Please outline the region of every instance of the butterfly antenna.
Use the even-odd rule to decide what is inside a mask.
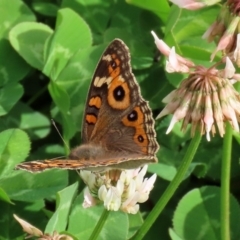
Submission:
[[[64,139],[63,138],[59,130],[56,125],[55,121],[52,119],[51,120],[51,121],[57,132],[62,140],[64,144],[68,150],[69,152],[70,150],[70,149],[68,145]]]

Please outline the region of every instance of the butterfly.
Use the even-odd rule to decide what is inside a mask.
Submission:
[[[43,160],[24,162],[16,166],[16,169],[22,169],[32,172],[36,172],[54,168],[78,170],[81,169],[97,172],[113,169],[134,169],[146,164],[157,162],[156,152],[158,151],[159,146],[156,140],[156,133],[154,129],[154,122],[151,110],[147,102],[142,98],[139,86],[132,72],[130,61],[130,56],[129,49],[121,39],[114,39],[104,52],[98,64],[92,79],[87,97],[82,126],[82,144],[71,151],[68,159],[63,159]]]

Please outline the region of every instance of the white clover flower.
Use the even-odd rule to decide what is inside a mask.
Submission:
[[[80,175],[88,186],[84,193],[84,198],[83,207],[85,208],[93,206],[97,203],[102,202],[105,208],[111,211],[116,211],[120,210],[128,213],[135,214],[139,211],[139,204],[147,201],[150,192],[156,179],[156,173],[148,179],[144,177],[147,171],[147,165],[141,169],[125,170],[122,171],[118,170],[111,170],[101,174],[94,173],[87,171],[81,171]]]

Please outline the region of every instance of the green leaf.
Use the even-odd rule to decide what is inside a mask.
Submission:
[[[70,104],[70,100],[68,95],[64,89],[55,82],[53,81],[51,81],[48,88],[51,95],[55,103],[60,110],[63,114],[67,114],[69,109]]]
[[[32,153],[31,154],[31,159],[43,159],[47,157],[49,159],[53,159],[60,156],[64,156],[65,152],[64,153],[63,142],[62,145],[56,144],[47,144],[40,147],[35,151]],[[61,138],[59,136],[59,141],[55,141],[58,142],[62,142]]]
[[[189,192],[181,199],[175,212],[173,220],[174,230],[178,236],[185,240],[199,239],[204,240],[217,240],[221,239],[220,230],[220,188],[216,187],[203,187],[198,189],[194,189]],[[230,210],[229,208],[230,217],[231,239],[239,239],[240,235],[239,220],[240,222],[240,210],[239,205],[236,199],[232,195],[230,198]]]
[[[112,1],[92,0],[84,1],[86,0],[79,0],[75,1],[69,0],[62,0],[61,3],[61,7],[64,8],[70,8],[78,13],[89,25],[94,33],[100,34],[104,32],[108,26],[111,16],[112,9],[114,5]]]
[[[0,164],[1,162],[0,175],[2,176],[7,174],[12,171],[15,165],[25,159],[29,153],[30,149],[30,142],[28,137],[26,133],[19,129],[10,129],[4,131],[0,133]]]
[[[32,140],[41,138],[46,137],[48,133],[49,135],[50,129],[50,122],[48,118],[46,117],[41,113],[37,111],[34,111],[29,107],[25,104],[21,102],[18,102],[9,112],[9,114],[4,116],[0,119],[0,131],[3,131],[4,129],[11,128],[19,127],[21,129],[27,132],[27,133],[31,139]]]
[[[12,27],[18,23],[26,21],[36,21],[35,16],[33,13],[26,4],[22,1],[14,1],[4,0],[0,0],[0,7],[1,11],[0,18],[0,37],[8,38],[8,32]]]
[[[64,189],[57,193],[57,209],[52,216],[47,225],[45,231],[45,233],[52,233],[55,231],[60,232],[65,230],[68,222],[68,217],[72,203],[76,193],[78,185],[78,182],[77,182],[73,184]]]
[[[136,232],[140,227],[142,225],[143,221],[143,219],[141,215],[140,210],[138,213],[134,214],[128,214],[127,217],[128,215],[129,226],[129,230],[127,239],[130,239]]]
[[[177,6],[173,6],[170,13],[168,22],[166,27],[165,36],[165,40],[170,47],[175,46],[177,52],[186,57],[193,59],[195,63],[200,63],[209,66],[213,63],[210,63],[210,56],[216,46],[214,43],[209,43],[207,44],[205,39],[201,39],[203,34],[214,21],[217,14],[219,10],[219,6],[215,6],[210,8],[204,8],[200,10],[196,11],[192,11],[181,9]],[[173,85],[176,86],[180,83],[172,82]]]
[[[55,17],[57,15],[58,7],[57,5],[51,3],[45,2],[33,2],[32,6],[35,11],[41,14],[46,16],[50,16]]]
[[[1,188],[0,189],[0,200],[8,203],[13,204],[13,203],[5,191]]]
[[[13,206],[8,203],[1,201],[0,202],[0,215],[2,216],[0,219],[0,224],[1,228],[0,235],[0,239],[17,239],[18,236],[20,236],[22,229],[20,232],[20,228],[21,227],[17,226],[15,219],[13,217],[14,210]]]
[[[91,33],[90,29],[83,19],[79,16],[73,11],[69,9],[60,9],[57,16],[56,30],[51,39],[47,43],[45,47],[45,56],[46,62],[43,71],[46,75],[51,77],[52,80],[56,80],[61,72],[64,68],[69,60],[70,57],[79,49],[83,49],[92,45],[92,40]]]
[[[63,130],[63,137],[66,142],[68,142],[74,135],[79,127],[80,126],[76,127],[75,123],[76,124],[73,119],[73,117],[70,112],[60,114],[58,108],[55,107],[51,112],[54,120],[58,121],[62,126]],[[78,124],[80,123],[80,119],[78,119]]]
[[[8,113],[11,109],[21,97],[23,94],[23,89],[22,85],[18,84],[8,84],[6,85],[0,89],[0,116],[2,116]]]
[[[169,93],[173,90],[173,86],[169,84],[165,75],[165,71],[161,68],[157,68],[152,70],[148,69],[146,70],[147,74],[147,75],[141,83],[140,85],[142,90],[143,96],[146,99],[151,101],[149,103],[152,110],[157,110],[157,113],[159,113],[159,109],[163,109],[164,105],[161,101],[165,97],[167,92]],[[166,141],[165,137],[169,136],[165,134],[167,127],[167,125],[164,126],[164,129],[161,129],[162,125],[160,123],[159,125],[159,121],[160,120],[156,121],[156,125],[158,124],[158,135],[162,136],[164,133],[164,142]],[[161,79],[160,79],[156,81],[156,76],[161,76]],[[152,87],[154,84],[154,88]]]
[[[220,179],[221,177],[221,169],[222,147],[222,138],[219,136],[215,136],[217,137],[212,138],[210,142],[203,138],[196,154],[194,158],[194,163],[201,163],[205,165],[206,167],[206,177],[213,179]],[[232,154],[231,159],[233,160],[231,164],[231,177],[236,177],[240,176],[239,167],[239,163],[238,159],[240,159],[239,144],[235,141],[237,140],[233,139],[232,146]]]
[[[162,178],[166,180],[170,181],[173,179],[177,172],[177,165],[176,165],[181,159],[181,155],[179,156],[180,155],[176,152],[170,150],[162,146],[161,146],[158,152],[157,156],[159,156],[160,162],[156,164],[150,164],[148,167],[148,171],[152,173],[155,173]]]
[[[41,23],[28,22],[24,22],[17,25],[10,31],[9,38],[11,43],[14,48],[19,54],[19,55],[23,57],[27,63],[37,69],[42,70],[44,65],[43,50],[44,52],[44,45],[46,41],[52,33],[52,29],[48,27],[48,26]]]
[[[64,129],[63,135],[64,139],[70,140],[73,137],[76,132],[77,128],[73,123],[73,119],[71,115],[69,113],[68,115],[65,114],[63,115],[62,116],[63,129]]]
[[[14,219],[13,214],[17,215],[31,224],[38,227],[39,229],[43,229],[43,227],[45,224],[45,217],[42,211],[42,209],[45,205],[43,200],[39,201],[36,201],[33,203],[15,202],[15,205],[11,205],[8,203],[1,201],[0,202],[0,215],[2,216],[0,220],[1,231],[0,232],[0,238],[1,240],[6,239],[11,239],[21,240],[25,238],[26,234],[24,234],[23,230],[19,223]]]
[[[66,66],[62,71],[58,78],[58,83],[62,85],[66,90],[69,94],[71,96],[73,95],[74,91],[79,84],[82,89],[82,84],[83,86],[87,80],[87,87],[89,87],[89,81],[93,75],[94,71],[103,51],[107,46],[106,44],[102,44],[97,46],[92,46],[85,49],[79,49],[69,60]],[[85,90],[81,91],[85,93]]]
[[[1,187],[3,188],[12,200],[26,201],[29,202],[35,201],[52,195],[67,186],[68,180],[68,172],[61,170],[57,170],[48,170],[43,172],[37,173],[32,173],[20,170],[16,170],[6,177],[1,179],[0,182]]]
[[[168,128],[171,121],[172,117],[171,115],[167,115],[169,116],[163,118],[159,124],[158,124],[156,129],[157,133],[157,138],[159,143],[161,144],[161,143],[165,146],[171,149],[175,149],[179,147],[181,143],[188,141],[190,138],[191,140],[190,133],[190,127],[189,125],[184,133],[181,129],[182,123],[181,121],[180,121],[176,123],[171,131],[171,134],[166,134],[166,132]]]
[[[172,181],[176,174],[181,161],[184,155],[182,152],[175,151],[168,149],[163,146],[161,146],[159,151],[158,151],[157,155],[160,160],[158,164],[149,164],[148,168],[148,172],[155,173],[160,177],[168,181]],[[193,172],[198,171],[198,175],[202,177],[206,174],[207,168],[206,164],[199,162],[193,162],[195,163],[191,163],[189,168],[184,177],[184,179],[188,178]]]
[[[214,20],[219,10],[219,6],[215,5],[214,7],[208,8],[204,8],[197,11],[191,11],[177,7],[176,5],[173,5],[169,16],[169,20],[167,24],[165,33],[167,42],[175,46],[181,46],[182,43],[185,43],[186,39],[191,40],[191,38],[199,37],[200,38]],[[205,40],[200,41],[201,42],[205,42],[205,46],[208,47]],[[199,57],[198,55],[194,57]]]
[[[3,38],[0,42],[0,56],[7,56],[7,58],[3,57],[0,58],[0,87],[5,86],[3,85],[15,82],[16,82],[20,80],[24,77],[26,76],[30,69],[29,65],[16,53],[8,41],[4,39]]]
[[[69,221],[68,231],[75,235],[79,239],[88,239],[97,223],[103,210],[103,206],[96,206],[86,209],[82,208],[83,198],[83,194],[79,195],[74,203],[70,216]],[[127,239],[127,235],[129,226],[127,214],[119,211],[117,212],[110,212],[107,220],[98,238],[100,240],[112,239],[117,240],[123,240]]]
[[[169,4],[169,2],[165,0],[161,1],[156,0],[152,0],[148,2],[147,2],[143,0],[127,0],[125,1],[129,3],[134,5],[142,8],[154,12],[165,24],[168,17],[170,9]]]
[[[66,91],[69,97],[70,105],[69,110],[69,114],[65,113],[64,118],[59,119],[59,121],[64,127],[65,134],[64,134],[67,139],[70,139],[76,131],[81,129],[81,123],[84,111],[85,103],[87,94],[89,87],[89,83],[92,76],[98,60],[105,46],[102,45],[97,47],[91,47],[86,49],[80,50],[72,57],[70,59],[68,63],[59,76],[57,83],[58,86]],[[63,101],[61,95],[60,97],[60,101]],[[89,58],[90,54],[93,57]]]
[[[52,84],[57,84],[57,87],[64,91],[67,91],[63,95],[59,94],[59,98],[60,99],[56,98],[56,104],[58,100],[59,102],[57,105],[61,106],[62,101],[64,105],[68,101],[70,101],[70,106],[68,112],[62,108],[65,112],[61,111],[61,116],[57,108],[53,109],[52,112],[52,116],[63,126],[64,134],[64,138],[69,139],[75,134],[77,130],[81,130],[81,123],[84,111],[85,103],[87,94],[89,87],[89,83],[92,76],[98,60],[101,56],[102,52],[106,46],[104,45],[98,45],[100,46],[86,48],[78,50],[69,60],[66,66],[61,73],[58,78],[57,82]],[[66,93],[69,100],[64,100]],[[93,56],[90,59],[89,56]],[[55,99],[55,97],[52,98]]]
[[[169,230],[169,234],[172,240],[184,240],[178,236],[171,227]]]

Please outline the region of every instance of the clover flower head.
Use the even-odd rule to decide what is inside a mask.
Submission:
[[[143,203],[147,200],[155,182],[156,178],[156,174],[152,175],[149,179],[144,177],[147,170],[147,166],[145,166],[141,169],[125,170],[122,171],[118,170],[110,170],[106,172],[100,174],[82,170],[80,173],[80,175],[87,186],[87,188],[84,192],[84,198],[83,207],[85,208],[93,206],[97,203],[102,203],[107,210],[112,211],[116,211],[120,210],[127,213],[136,214],[139,209],[139,203]]]

